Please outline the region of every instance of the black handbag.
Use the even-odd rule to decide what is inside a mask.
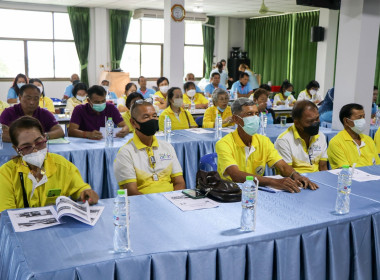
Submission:
[[[207,197],[216,201],[221,202],[237,202],[241,201],[241,190],[237,184],[233,182],[222,180],[217,172],[213,171],[209,172],[199,170],[196,175],[196,180],[197,184],[196,188],[203,194]]]

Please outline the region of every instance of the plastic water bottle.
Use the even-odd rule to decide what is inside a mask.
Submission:
[[[209,100],[209,107],[212,107],[213,106],[213,102],[212,98],[208,98]]]
[[[254,176],[246,176],[246,180],[243,184],[242,189],[242,196],[241,203],[242,207],[241,222],[241,231],[254,231],[256,226],[256,208],[257,204],[258,186],[259,182],[256,178],[256,184],[253,177]]]
[[[3,142],[2,137],[3,133],[2,129],[2,125],[0,122],[0,149],[3,149]]]
[[[191,100],[191,106],[190,109],[191,107],[190,112],[192,114],[196,113],[195,112],[195,104],[193,100]]]
[[[222,138],[222,129],[223,123],[221,115],[217,113],[217,116],[215,120],[215,139],[219,140],[220,139]]]
[[[344,165],[341,171],[338,176],[338,183],[337,196],[336,201],[335,210],[337,214],[345,214],[349,212],[350,204],[350,197],[349,197],[351,190],[351,174],[349,170],[349,166],[348,165]]]
[[[171,138],[171,120],[169,116],[165,116],[164,129],[164,131],[165,141],[170,142]]]
[[[114,122],[113,122],[111,117],[109,117],[106,123],[106,147],[112,147],[113,145],[113,138]]]
[[[260,116],[261,120],[260,121],[261,131],[261,135],[264,135],[265,137],[266,133],[267,121],[267,116],[265,112],[262,112]]]
[[[117,193],[118,194],[114,201],[113,218],[115,228],[114,229],[114,235],[113,239],[114,245],[114,252],[125,252],[130,251],[129,236],[129,202],[125,192],[127,190],[118,190]],[[127,208],[128,210],[128,218],[127,215]]]

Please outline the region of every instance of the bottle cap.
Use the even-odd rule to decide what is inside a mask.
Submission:
[[[117,192],[118,195],[124,195],[125,194],[125,190],[123,189],[119,189]]]
[[[112,117],[108,117],[108,120],[112,120]]]
[[[349,169],[349,165],[343,165],[342,168],[345,169]]]
[[[221,114],[218,114],[219,117],[221,117]]]
[[[246,176],[246,181],[253,181],[254,180],[253,176]]]

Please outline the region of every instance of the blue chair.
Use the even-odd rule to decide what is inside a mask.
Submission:
[[[205,171],[217,171],[217,153],[209,153],[211,154],[207,154],[201,157],[199,165],[199,169]],[[209,170],[210,169],[212,170]]]
[[[199,116],[201,117],[197,117],[195,120],[196,124],[197,122],[198,127],[202,127],[203,123],[203,116]]]
[[[53,97],[50,99],[54,102],[61,102],[61,99],[57,98],[53,98]]]

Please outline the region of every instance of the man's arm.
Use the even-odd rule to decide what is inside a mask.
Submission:
[[[320,160],[319,163],[319,171],[323,171],[328,170],[327,161],[323,160]]]
[[[91,131],[93,132],[88,131],[84,131],[79,129],[79,125],[75,123],[70,122],[69,126],[68,135],[68,136],[72,137],[85,138],[99,140],[103,138],[103,137],[102,133],[96,130]]]
[[[50,131],[45,134],[47,134],[49,139],[55,139],[60,138],[65,136],[62,128],[59,124],[55,125],[50,129]]]
[[[318,186],[314,183],[310,181],[307,177],[302,176],[283,160],[279,160],[275,165],[275,166],[283,177],[289,177],[295,181],[297,185],[306,189],[307,188],[314,190],[318,189]]]
[[[172,179],[173,186],[174,188],[174,190],[178,190],[185,189],[186,187],[184,179],[182,175],[180,175],[178,176],[170,178]]]
[[[122,127],[122,128],[116,135],[116,137],[118,137],[122,138],[126,136],[129,132],[129,128],[125,123],[125,121],[122,121],[117,124],[118,127]]]
[[[144,193],[139,192],[137,186],[137,182],[131,182],[120,186],[121,189],[127,189],[128,195],[129,196],[137,195],[141,195]]]

